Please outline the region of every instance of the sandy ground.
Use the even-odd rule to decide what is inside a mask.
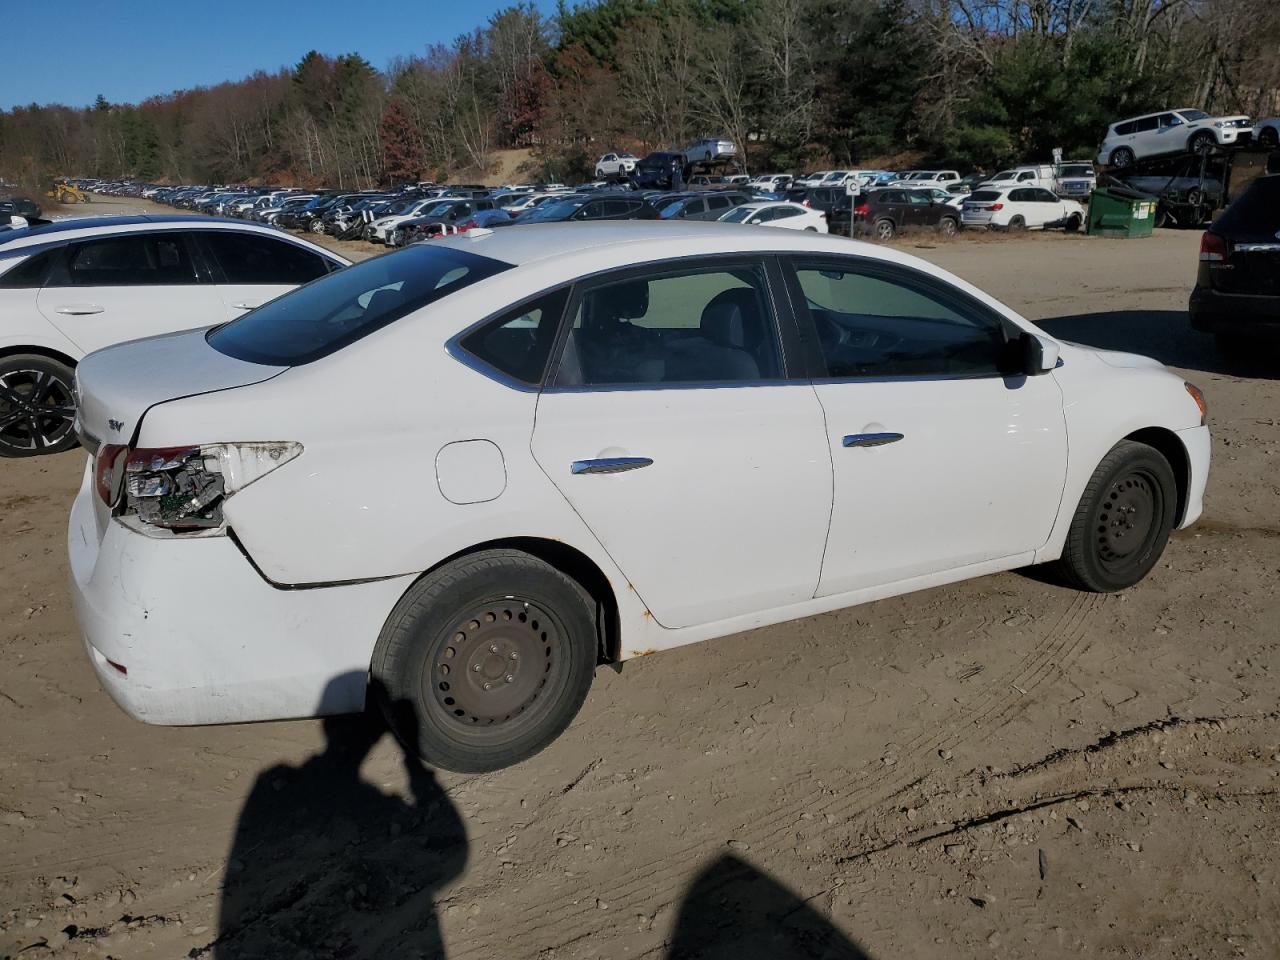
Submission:
[[[1242,371],[1220,360],[1209,339],[1188,332],[1184,311],[1199,235],[1164,231],[1142,242],[1049,236],[901,245],[968,278],[1066,338],[1149,353],[1186,372],[1209,396],[1215,460],[1203,522],[1176,537],[1150,580],[1122,596],[1084,595],[1014,572],[710,642],[600,671],[582,715],[551,749],[515,769],[473,777],[408,768],[391,740],[360,719],[194,729],[145,727],[126,718],[99,688],[85,659],[68,604],[63,537],[67,507],[85,463],[82,452],[0,466],[0,957],[403,957],[498,958],[779,957],[1273,958],[1280,954],[1280,624],[1279,389],[1274,358]]]

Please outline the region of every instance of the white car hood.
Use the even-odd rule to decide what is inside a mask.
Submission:
[[[1068,340],[1059,341],[1078,350],[1090,353],[1109,366],[1121,369],[1166,369],[1166,365],[1153,358],[1140,354],[1100,349]]]
[[[103,443],[130,443],[147,409],[165,401],[266,381],[288,368],[241,361],[215,350],[205,340],[208,327],[122,343],[91,353],[79,363],[75,374],[80,430]]]

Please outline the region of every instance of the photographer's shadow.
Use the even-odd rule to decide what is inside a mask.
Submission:
[[[697,876],[682,900],[667,955],[668,960],[870,960],[869,955],[817,911],[771,877],[734,855],[722,855]]]
[[[465,830],[458,813],[433,776],[409,749],[403,757],[412,803],[360,779],[361,764],[389,729],[374,709],[361,716],[325,718],[326,747],[299,766],[281,765],[261,772],[240,815],[223,882],[218,936],[213,953],[219,960],[298,957],[441,957],[445,954],[433,902],[439,890],[461,873],[468,857]]]

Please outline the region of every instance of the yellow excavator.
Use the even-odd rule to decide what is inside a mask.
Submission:
[[[55,179],[50,189],[46,191],[45,196],[60,204],[85,203],[90,202],[90,196],[84,191],[78,187],[63,180]]]

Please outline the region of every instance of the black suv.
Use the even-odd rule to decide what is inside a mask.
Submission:
[[[517,218],[516,224],[578,221],[656,219],[658,215],[656,209],[643,199],[622,194],[602,196],[593,193],[589,194],[569,194],[534,207]]]
[[[1280,341],[1280,175],[1268,175],[1255,180],[1207,229],[1201,240],[1197,281],[1189,302],[1191,327],[1217,335],[1220,346],[1229,350],[1263,337]]]
[[[852,236],[853,198],[843,187],[789,188],[786,192],[785,197],[787,201],[801,204],[827,214],[829,233]]]
[[[659,218],[665,220],[717,220],[734,207],[750,202],[752,198],[747,193],[739,191],[718,190],[694,192],[665,198],[657,206]]]
[[[675,171],[679,170],[683,173],[686,161],[683,154],[672,152],[653,152],[644,157],[637,165],[631,176],[631,183],[635,189],[672,189]]]

